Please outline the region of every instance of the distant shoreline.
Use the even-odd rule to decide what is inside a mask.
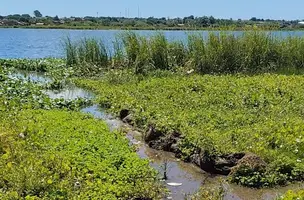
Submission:
[[[56,26],[50,25],[52,26],[44,25],[40,26],[34,25],[36,26],[0,26],[0,29],[8,28],[25,29],[57,29],[78,30],[148,30],[171,31],[249,31],[253,30],[272,31],[304,31],[304,28],[270,28],[272,27],[267,28],[263,28],[245,27],[247,28],[239,27],[241,28],[233,27],[209,27],[205,28],[201,27],[152,27],[130,27],[108,26],[61,26],[63,25]]]

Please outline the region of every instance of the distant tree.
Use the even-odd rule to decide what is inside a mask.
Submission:
[[[4,18],[5,17],[0,15],[0,20],[3,20]]]
[[[106,18],[102,20],[101,19],[101,24],[104,26],[110,26],[111,20],[110,20]]]
[[[138,27],[145,27],[149,25],[143,21],[136,21],[135,25],[133,26]]]
[[[74,21],[82,21],[82,18],[78,17],[74,17]],[[71,18],[72,18],[72,17],[71,16]]]
[[[59,21],[60,20],[58,16],[57,15],[52,19],[55,21]]]
[[[174,19],[170,19],[167,21],[167,25],[170,27],[178,26],[179,22],[178,24],[178,20]],[[181,21],[181,23],[182,23],[182,22]]]
[[[31,16],[28,14],[23,14],[20,16],[27,19],[31,19]]]
[[[135,21],[131,19],[128,19],[124,21],[123,24],[123,25],[127,27],[131,27],[135,26]]]
[[[203,16],[203,17],[196,18],[196,21],[198,25],[205,27],[209,25],[209,18],[207,16]]]
[[[109,26],[113,26],[111,27],[115,26],[113,27],[118,26],[122,26],[123,25],[122,22],[117,22],[113,21],[115,22],[111,22]]]
[[[185,17],[183,19],[183,23],[186,24],[190,25],[194,23],[194,17],[192,14],[191,16]]]
[[[192,15],[188,16],[190,17],[186,17],[187,19],[194,20],[194,16]]]
[[[211,24],[215,24],[216,23],[216,19],[212,16],[210,16],[209,19],[209,23]]]
[[[257,18],[255,17],[253,17],[249,20],[252,21],[257,21]]]
[[[7,19],[17,20],[18,22],[21,17],[21,15],[19,14],[15,14],[13,15],[9,15],[8,14]]]
[[[36,10],[34,12],[34,16],[37,18],[39,18],[43,16],[40,11]]]
[[[149,17],[148,19],[147,17],[147,24],[152,25],[158,24],[157,23],[157,19],[153,17]]]
[[[86,21],[97,22],[97,19],[95,17],[89,16],[85,16],[84,18]]]

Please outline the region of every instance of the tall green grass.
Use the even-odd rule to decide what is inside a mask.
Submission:
[[[77,42],[73,42],[68,38],[65,43],[67,65],[72,66],[76,66],[82,73],[87,74],[87,72],[96,72],[102,69],[107,69],[111,68],[118,69],[128,68],[133,70],[137,74],[145,73],[154,70],[172,70],[178,67],[185,70],[191,69],[199,73],[217,74],[238,73],[254,73],[288,71],[300,71],[304,69],[304,38],[300,37],[292,37],[282,38],[278,36],[273,36],[270,32],[252,31],[248,31],[239,36],[224,32],[216,33],[211,33],[204,39],[202,35],[196,34],[189,35],[186,41],[169,41],[162,32],[149,37],[140,36],[133,32],[127,32],[118,36],[113,43],[113,50],[109,49],[100,41],[96,39],[83,39]]]
[[[69,38],[68,37],[65,41],[66,61],[68,66],[73,66],[77,71],[78,72],[82,74],[93,74],[102,70],[109,67],[109,56],[106,47],[102,41],[94,38],[86,38],[79,40],[81,41],[74,42]]]

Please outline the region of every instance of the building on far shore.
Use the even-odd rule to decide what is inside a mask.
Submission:
[[[298,23],[299,26],[304,27],[304,21],[301,21],[299,22]]]

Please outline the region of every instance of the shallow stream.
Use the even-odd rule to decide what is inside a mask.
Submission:
[[[141,133],[109,114],[102,108],[96,104],[82,109],[81,112],[90,114],[97,118],[106,122],[110,130],[127,130],[127,137],[132,145],[137,146],[137,153],[141,158],[150,160],[150,165],[154,168],[159,171],[160,177],[163,175],[165,164],[167,167],[167,176],[168,178],[164,183],[170,192],[166,198],[168,199],[181,200],[198,191],[201,186],[206,187],[217,187],[222,184],[226,191],[224,199],[227,200],[272,200],[291,189],[304,188],[304,183],[300,184],[295,184],[283,187],[268,189],[252,189],[221,182],[227,177],[215,175],[212,175],[203,171],[198,167],[190,163],[186,163],[176,159],[172,153],[155,150],[150,148],[143,142]],[[51,98],[62,98],[68,100],[80,98],[92,99],[94,98],[94,94],[86,90],[79,88],[72,84],[68,84],[64,89],[57,91],[43,91]],[[53,80],[40,73],[19,71],[10,75],[13,77],[44,84]]]

